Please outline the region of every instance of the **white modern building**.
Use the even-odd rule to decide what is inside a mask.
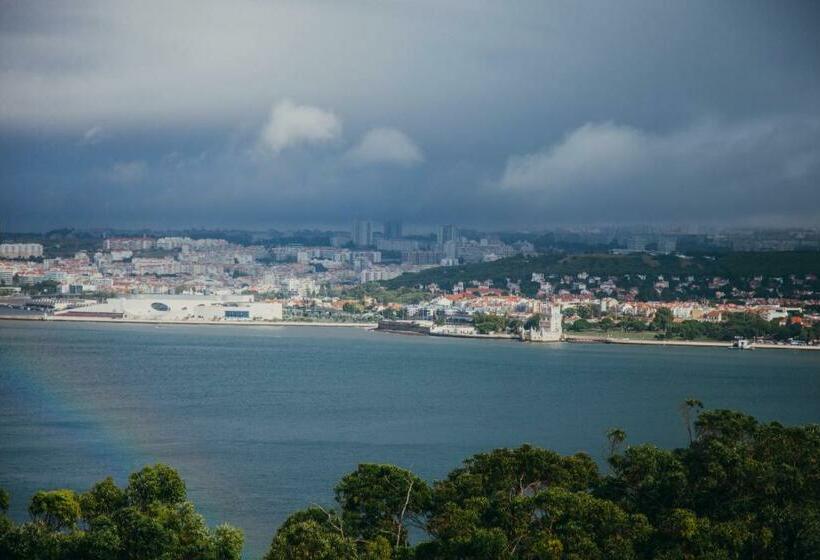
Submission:
[[[277,321],[283,319],[283,308],[280,302],[255,302],[252,295],[199,296],[185,295],[153,295],[147,294],[118,298],[112,298],[104,303],[92,305],[58,314],[64,316],[94,318],[100,317],[133,320],[179,321]]]

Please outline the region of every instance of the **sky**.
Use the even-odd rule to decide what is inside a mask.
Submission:
[[[817,226],[820,222],[820,3],[814,1],[702,0],[591,1],[301,0],[292,2],[234,1],[0,1],[0,227],[8,231],[41,231],[62,227],[91,228],[247,228],[347,227],[352,219],[398,219],[415,224],[453,223],[476,228],[527,229],[588,225]]]

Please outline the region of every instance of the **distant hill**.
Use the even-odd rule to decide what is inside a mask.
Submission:
[[[416,273],[406,273],[382,284],[391,289],[436,283],[440,287],[449,291],[455,283],[464,282],[466,286],[472,280],[492,280],[495,286],[504,287],[508,279],[520,283],[523,293],[532,293],[536,286],[530,282],[532,273],[574,275],[583,272],[602,277],[630,274],[717,276],[733,279],[757,275],[772,276],[802,275],[820,272],[820,252],[743,252],[683,257],[672,255],[650,255],[645,253],[624,255],[601,254],[541,255],[531,257],[517,256],[486,263],[477,263],[451,267],[436,267]]]

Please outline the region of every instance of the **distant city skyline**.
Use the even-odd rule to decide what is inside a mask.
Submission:
[[[0,220],[8,231],[41,231],[59,227],[246,228],[342,227],[354,216],[433,226],[450,223],[481,229],[531,229],[582,224],[703,224],[711,226],[809,226],[820,222],[820,6],[815,2],[677,2],[574,3],[528,0],[518,3],[452,2],[374,3],[278,2],[205,3],[182,1],[124,4],[96,1],[77,3],[3,2],[0,30]]]
[[[53,226],[40,229],[11,229],[0,223],[0,240],[4,234],[17,235],[28,233],[39,235],[50,231],[71,230],[79,232],[111,232],[116,235],[128,232],[152,235],[177,232],[238,232],[261,233],[271,232],[292,233],[304,232],[345,233],[352,234],[357,221],[371,223],[371,233],[384,235],[388,223],[400,223],[402,233],[399,238],[410,236],[429,236],[437,238],[444,225],[455,227],[459,232],[488,234],[532,234],[562,231],[569,232],[629,232],[637,234],[659,234],[696,235],[747,232],[820,232],[820,226],[814,224],[783,226],[732,224],[715,225],[711,224],[653,224],[641,222],[617,224],[610,223],[594,224],[548,224],[530,227],[518,226],[484,227],[467,225],[462,223],[433,223],[429,224],[377,219],[349,219],[335,224],[271,224],[254,227],[248,226],[184,225],[162,226],[129,226],[122,224],[91,226]]]

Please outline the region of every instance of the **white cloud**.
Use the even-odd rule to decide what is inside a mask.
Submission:
[[[106,181],[119,184],[133,184],[141,182],[144,178],[148,169],[146,162],[138,160],[113,163],[111,167],[101,173],[101,178]]]
[[[616,189],[624,194],[638,190],[659,189],[672,185],[705,194],[727,189],[747,190],[801,178],[812,172],[818,159],[817,141],[820,136],[820,122],[816,119],[770,118],[731,124],[715,121],[702,121],[688,127],[660,134],[611,123],[588,123],[567,134],[560,142],[533,153],[509,157],[499,183],[501,187],[511,190],[536,191],[554,194],[587,189]]]
[[[92,127],[85,131],[80,142],[81,145],[92,145],[96,144],[100,142],[104,139],[106,135],[105,131],[103,127],[97,125]]]
[[[535,153],[519,156],[513,156],[508,159],[501,181],[502,186],[515,189],[540,188],[560,189],[572,184],[625,173],[640,163],[646,154],[647,136],[637,129],[608,123],[596,124],[588,123],[568,134],[561,143]]]
[[[273,153],[277,153],[288,147],[300,145],[327,142],[335,139],[340,136],[342,128],[341,120],[331,112],[315,107],[304,105],[297,105],[287,99],[274,105],[271,111],[269,120],[262,131],[260,138],[261,143]]]
[[[396,128],[375,128],[368,131],[357,145],[352,148],[347,154],[347,158],[351,161],[362,164],[381,163],[394,164],[404,166],[411,166],[423,161],[424,157],[419,147],[405,134]]]

